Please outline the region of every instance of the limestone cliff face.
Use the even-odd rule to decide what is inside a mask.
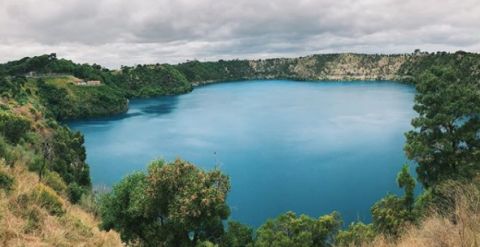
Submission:
[[[297,58],[285,58],[261,60],[250,60],[249,64],[257,77],[262,78],[286,78],[310,80],[398,80],[402,79],[403,75],[399,73],[402,65],[409,60],[414,59],[414,55],[370,55],[345,53],[347,54],[335,54],[315,55]]]
[[[185,74],[189,82],[195,86],[214,82],[257,79],[283,79],[306,80],[392,80],[412,82],[419,77],[421,73],[436,66],[449,68],[460,71],[467,77],[473,80],[477,80],[480,69],[480,54],[459,51],[454,53],[440,52],[433,53],[417,52],[410,54],[398,54],[388,55],[344,53],[340,54],[325,54],[294,58],[280,58],[256,60],[236,60],[212,62],[200,62],[196,61],[178,65],[179,70]]]

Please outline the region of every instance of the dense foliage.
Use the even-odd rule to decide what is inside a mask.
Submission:
[[[223,232],[223,222],[230,214],[229,208],[226,203],[226,197],[230,187],[228,178],[217,170],[206,172],[185,161],[177,160],[170,164],[159,160],[150,164],[147,174],[136,173],[127,177],[114,187],[112,192],[104,197],[102,201],[101,214],[103,219],[102,228],[107,229],[114,229],[122,233],[122,238],[128,242],[140,241],[144,246],[192,246],[199,241],[206,241],[219,242]]]
[[[255,246],[264,247],[272,246],[285,247],[301,247],[314,246],[316,247],[329,246],[332,242],[341,225],[341,220],[339,214],[335,212],[315,219],[305,215],[297,216],[292,212],[288,212],[272,220],[269,220],[258,229],[256,235]]]
[[[227,61],[221,60],[217,62],[207,62],[191,61],[177,65],[176,68],[185,75],[189,82],[222,81],[242,80],[255,77],[255,75],[247,60],[235,60]]]
[[[188,92],[192,90],[192,86],[181,72],[178,71],[174,66],[166,64],[161,65],[157,64],[158,65],[140,65],[133,67],[129,67],[123,66],[120,72],[115,75],[115,84],[123,90],[128,97],[149,97],[153,96],[178,94]]]
[[[5,191],[6,192],[10,192],[12,189],[14,182],[15,181],[13,177],[9,176],[10,175],[3,173],[5,172],[0,171],[0,189]]]
[[[220,246],[225,247],[238,247],[253,246],[253,241],[254,233],[253,229],[247,226],[235,221],[229,221],[227,225],[227,229],[221,239]]]
[[[466,78],[461,77],[462,72],[450,67],[435,67],[421,74],[417,83],[417,92],[414,109],[420,114],[411,121],[415,129],[407,133],[407,143],[405,150],[409,158],[418,162],[417,172],[419,179],[425,187],[429,187],[447,179],[469,179],[478,174],[480,167],[478,163],[480,159],[480,138],[479,134],[480,124],[480,84],[476,81],[471,81]]]
[[[12,144],[16,144],[25,134],[31,128],[31,124],[26,118],[2,111],[0,111],[0,133]]]
[[[105,85],[90,87],[81,87],[70,85],[65,85],[62,87],[47,83],[42,79],[36,79],[39,95],[50,113],[52,114],[55,119],[60,120],[82,118],[109,115],[124,112],[127,108],[127,99],[124,97],[122,92],[115,88],[112,88]]]
[[[365,242],[369,242],[373,240],[377,234],[374,229],[372,224],[365,224],[361,222],[356,222],[350,224],[346,230],[340,230],[335,238],[335,243],[339,246],[358,246]]]

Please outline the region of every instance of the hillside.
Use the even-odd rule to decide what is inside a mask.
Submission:
[[[277,58],[261,60],[239,60],[211,62],[203,62],[193,61],[176,65],[177,69],[194,85],[199,85],[214,82],[228,80],[267,79],[323,80],[381,80],[412,81],[427,69],[436,66],[454,66],[460,68],[466,72],[465,76],[469,76],[471,71],[476,71],[473,75],[479,72],[478,66],[480,59],[479,54],[461,52],[453,53],[438,52],[434,53],[426,53],[419,52],[411,54],[385,55],[375,55],[346,53],[342,54],[325,54],[294,58]]]
[[[422,58],[422,55],[409,54],[399,55],[378,55],[356,54],[347,53],[345,54],[326,54],[295,58],[280,58],[260,60],[243,60],[211,62],[205,62],[203,63],[195,61],[177,65],[178,69],[185,74],[189,81],[196,85],[223,80],[266,79],[322,80],[403,80],[409,76],[400,72],[403,64],[412,63]]]
[[[110,246],[123,246],[117,233],[113,231],[101,231],[98,227],[100,220],[81,206],[70,203],[63,194],[59,194],[49,186],[39,181],[38,175],[27,170],[20,160],[11,168],[6,167],[4,161],[0,161],[0,181],[8,176],[13,179],[14,183],[7,191],[0,191],[0,245],[5,246]]]
[[[122,246],[118,233],[101,231],[98,229],[99,220],[93,213],[94,208],[90,207],[94,201],[90,183],[89,168],[85,161],[85,150],[83,146],[83,137],[58,124],[45,108],[39,87],[34,87],[26,78],[2,78],[2,97],[0,104],[0,245],[5,246]]]

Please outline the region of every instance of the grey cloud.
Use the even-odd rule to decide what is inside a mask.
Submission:
[[[210,60],[236,58],[260,58],[278,56],[298,56],[312,53],[339,52],[393,53],[410,52],[417,47],[423,50],[458,50],[480,51],[480,5],[477,0],[327,0],[272,0],[268,1],[248,0],[139,0],[135,1],[121,0],[0,0],[0,60],[4,61],[49,52],[56,52],[60,56],[82,62],[95,62],[111,67],[127,64],[166,62],[176,63],[191,59]]]

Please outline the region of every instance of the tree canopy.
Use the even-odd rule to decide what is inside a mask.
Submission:
[[[219,242],[223,234],[223,226],[222,221],[228,218],[230,211],[225,199],[230,188],[229,179],[218,170],[206,172],[183,160],[177,160],[171,163],[166,163],[160,159],[150,164],[147,174],[141,173],[136,173],[127,177],[114,187],[111,193],[105,196],[102,200],[101,214],[103,219],[102,228],[107,229],[114,229],[122,233],[122,237],[125,241],[132,242],[139,241],[148,246],[191,246],[200,241]]]
[[[414,109],[420,114],[412,120],[412,124],[415,129],[406,134],[407,140],[405,150],[409,158],[418,163],[417,171],[418,177],[424,186],[429,187],[441,181],[448,179],[470,178],[478,174],[479,169],[480,151],[480,83],[461,79],[455,70],[449,67],[436,67],[422,74],[418,81]]]
[[[274,246],[283,247],[308,247],[312,246],[317,247],[328,246],[333,240],[342,223],[339,214],[336,212],[315,219],[305,215],[296,216],[296,214],[292,212],[288,212],[286,213],[266,222],[258,229],[256,235],[255,246],[262,247]]]

